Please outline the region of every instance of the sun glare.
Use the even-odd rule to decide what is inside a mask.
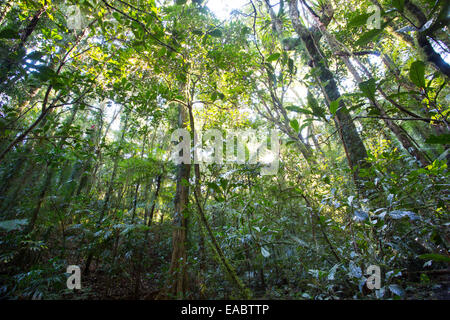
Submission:
[[[246,4],[246,2],[241,0],[208,0],[207,5],[214,13],[219,19],[227,19],[230,15],[232,11],[232,10],[241,8],[242,6]]]

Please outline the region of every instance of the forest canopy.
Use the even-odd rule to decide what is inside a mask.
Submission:
[[[450,1],[441,0],[243,0],[220,15],[218,7],[227,1],[183,0],[3,0],[0,5],[0,298],[18,299],[449,299],[449,154]],[[81,272],[81,287],[74,291],[69,282],[69,265]]]

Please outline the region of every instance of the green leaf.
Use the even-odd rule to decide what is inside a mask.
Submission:
[[[194,29],[192,32],[193,34],[201,36],[203,35],[203,31],[198,29]]]
[[[312,112],[310,110],[303,108],[298,107],[298,106],[293,105],[291,106],[287,106],[286,109],[287,110],[295,112],[302,114],[308,114],[312,115]]]
[[[55,71],[51,68],[47,66],[42,66],[38,67],[39,71],[38,77],[43,81],[46,81],[55,77],[57,77],[57,75]]]
[[[379,29],[373,29],[363,34],[355,43],[355,45],[359,46],[363,46],[365,45],[376,38],[383,30],[383,28]]]
[[[404,8],[404,0],[392,0],[392,6],[398,10],[399,12],[403,12]]]
[[[432,144],[441,144],[445,145],[446,144],[450,144],[450,134],[442,134],[438,136],[432,135],[430,135],[428,139],[426,139],[425,143]]]
[[[28,222],[28,220],[26,219],[13,219],[15,220],[10,220],[0,221],[0,228],[6,230],[7,232],[16,230],[20,230],[22,226],[26,225]]]
[[[314,120],[312,119],[305,119],[300,127],[300,128],[299,132],[303,130],[305,128],[310,125],[310,123]]]
[[[339,108],[339,104],[341,99],[341,97],[336,100],[331,102],[330,105],[330,112],[332,115],[336,115],[335,114]]]
[[[162,48],[158,50],[157,55],[158,58],[160,58],[166,55],[167,51],[168,50],[164,47],[162,47]]]
[[[298,121],[296,119],[292,119],[290,122],[291,127],[293,128],[295,132],[299,133],[300,129],[300,127]]]
[[[38,51],[34,51],[32,52],[26,56],[26,59],[35,60],[41,60],[41,59],[45,54],[42,52]]]
[[[340,265],[341,264],[335,264],[329,272],[328,275],[327,279],[330,280],[334,280],[335,278],[335,274],[337,270]]]
[[[208,33],[210,35],[213,37],[218,37],[216,38],[222,37],[222,31],[220,29],[216,29]]]
[[[292,144],[294,144],[298,142],[299,141],[291,139],[287,141],[285,145],[288,146]]]
[[[410,91],[406,92],[401,92],[389,95],[388,98],[392,99],[396,98],[400,98],[404,96],[414,95],[418,95],[421,93],[418,91]]]
[[[261,247],[261,254],[266,258],[270,256],[270,252],[268,250],[263,247]]]
[[[121,22],[122,19],[121,14],[120,14],[117,12],[113,12],[112,14],[115,19],[119,22]]]
[[[6,28],[0,31],[0,39],[18,39],[20,38],[19,34],[17,30],[12,28]]]
[[[218,194],[221,194],[222,192],[221,188],[215,183],[213,182],[209,182],[208,184],[208,188],[209,187]]]
[[[314,115],[319,118],[325,118],[325,110],[321,107],[320,106],[318,102],[315,98],[311,93],[309,90],[307,96],[307,101],[308,105],[311,109]]]
[[[404,295],[404,291],[399,285],[395,284],[391,284],[390,286],[389,284],[389,288],[391,292],[398,296],[402,296]]]
[[[397,220],[402,218],[404,217],[408,217],[412,220],[414,220],[419,219],[414,212],[409,211],[397,210],[393,210],[395,211],[391,211],[389,214],[392,218]]]
[[[372,78],[368,80],[360,83],[358,85],[362,93],[368,98],[373,101],[375,98],[376,87],[376,83],[375,79]]]
[[[356,210],[354,213],[354,219],[357,221],[364,221],[369,218],[368,214],[365,212],[360,210]]]
[[[419,256],[420,259],[427,260],[432,260],[436,262],[443,262],[450,263],[450,257],[439,254],[433,253],[429,254],[423,254]]]
[[[288,62],[289,73],[292,74],[294,73],[294,62],[292,58],[290,58],[289,57]]]
[[[220,179],[220,185],[223,190],[226,190],[229,181],[227,179],[221,178]]]
[[[414,62],[411,65],[409,72],[409,77],[412,82],[419,87],[424,88],[425,86],[425,65],[423,61],[418,60]]]
[[[370,116],[380,116],[381,114],[379,109],[375,108],[370,108],[368,114]]]
[[[280,53],[276,53],[269,55],[269,57],[267,59],[268,62],[270,62],[278,60],[280,56]]]
[[[355,278],[361,278],[362,274],[362,272],[361,268],[357,265],[356,265],[354,261],[350,261],[349,266],[349,268],[348,268],[350,272],[349,275]]]
[[[295,236],[291,236],[292,239],[296,241],[297,244],[303,247],[307,248],[309,247],[308,243],[301,239]]]
[[[372,14],[373,13],[364,13],[353,18],[348,22],[347,27],[349,28],[353,28],[361,26],[366,24],[368,19]]]
[[[58,40],[62,40],[63,38],[57,31],[56,29],[52,29],[51,31],[51,35],[52,39]]]

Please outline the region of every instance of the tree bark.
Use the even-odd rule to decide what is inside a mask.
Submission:
[[[318,81],[328,105],[341,97],[340,93],[337,87],[336,81],[328,66],[325,58],[318,45],[318,37],[316,37],[317,31],[309,30],[301,24],[299,17],[299,12],[296,0],[289,0],[289,12],[293,28],[296,32],[304,44],[313,66],[317,68],[319,72]],[[351,118],[344,101],[340,100],[339,104],[339,108],[335,115],[334,120],[345,150],[348,163],[353,172],[354,181],[357,187],[360,191],[364,191],[364,181],[359,174],[359,168],[369,167],[366,161],[367,151],[361,139]]]
[[[169,273],[171,284],[169,285],[168,292],[172,297],[179,299],[185,298],[188,290],[187,263],[187,225],[188,227],[187,209],[189,198],[189,184],[191,165],[190,163],[182,163],[178,165],[175,200],[175,209],[173,222],[174,228],[172,235],[172,242],[173,248]],[[179,128],[186,128],[187,112],[184,106],[180,104],[179,107]]]

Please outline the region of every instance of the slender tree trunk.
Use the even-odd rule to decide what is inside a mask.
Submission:
[[[431,27],[425,30],[417,30],[415,33],[415,41],[418,47],[421,54],[425,57],[426,61],[430,63],[439,71],[448,77],[450,77],[450,66],[435,50],[429,41],[428,37],[435,37],[436,30],[432,30],[435,28]],[[420,8],[410,0],[405,0],[404,6],[406,10],[406,13],[410,15],[413,19],[416,27],[420,29],[426,24],[428,20],[426,16]],[[448,2],[443,4],[445,10],[444,15],[448,15],[449,6]],[[445,40],[444,43],[448,43],[448,34]],[[441,26],[445,28],[445,25]],[[447,20],[448,23],[448,17]]]
[[[260,114],[277,125],[281,131],[282,131],[295,141],[296,141],[295,146],[296,145],[308,164],[311,166],[317,165],[311,146],[306,143],[303,140],[301,133],[295,133],[290,125],[290,121],[285,108],[276,94],[276,90],[269,72],[266,70],[268,75],[267,82],[270,90],[270,94],[275,113],[280,117],[276,118],[270,111],[268,116],[260,112]],[[274,31],[280,40],[283,33],[282,23],[275,13],[268,0],[265,0],[266,7],[271,17]],[[298,92],[294,91],[294,94],[299,98]]]
[[[316,132],[315,127],[312,122],[310,126],[311,130],[311,138],[316,149],[320,154],[323,154],[323,151],[321,147],[317,138],[316,137]]]
[[[376,98],[371,100],[371,104],[379,111],[383,121],[389,129],[393,132],[396,137],[400,142],[406,151],[419,161],[422,166],[426,166],[430,163],[425,154],[418,149],[409,138],[406,134],[404,130],[397,125],[394,121],[389,119],[389,117],[386,113],[381,105],[377,102]],[[350,72],[353,76],[357,83],[361,83],[362,79],[352,64],[349,58],[343,55],[342,59]]]
[[[218,243],[214,235],[208,222],[205,214],[201,205],[200,197],[201,193],[201,188],[200,167],[198,163],[194,163],[195,182],[195,186],[193,192],[201,222],[205,228],[210,239],[222,265],[225,271],[232,282],[238,290],[240,295],[244,299],[248,299],[251,297],[251,293],[249,289],[245,287],[243,283],[237,275],[235,270],[226,257]],[[195,124],[191,105],[188,106],[190,126],[192,131],[192,139],[195,134]]]
[[[0,163],[2,162],[7,153],[11,151],[14,147],[25,139],[31,131],[47,117],[54,109],[52,104],[48,105],[50,94],[53,88],[51,83],[47,88],[44,97],[41,108],[41,112],[38,118],[23,132],[12,141],[0,154]],[[65,60],[73,49],[77,46],[83,37],[86,29],[77,35],[73,45],[65,53],[55,73],[58,76],[64,65]],[[0,73],[0,87],[2,82],[1,79],[2,75]],[[45,13],[46,6],[42,9]]]
[[[10,54],[8,58],[5,62],[1,69],[0,80],[0,92],[2,92],[4,87],[4,83],[7,81],[9,74],[12,70],[18,61],[17,62],[17,57],[24,47],[29,38],[34,31],[43,14],[44,14],[48,7],[49,6],[45,5],[34,13],[34,14],[30,19],[29,23],[21,33],[19,43],[12,47],[10,51]]]
[[[152,188],[152,183],[150,182],[154,180],[152,179],[150,179],[146,184],[144,194],[144,198],[143,200],[145,204],[144,215],[144,225],[147,225],[150,212],[149,201],[149,195]]]
[[[55,173],[55,168],[51,167],[48,164],[45,181],[40,192],[37,205],[33,211],[30,222],[25,230],[24,229],[25,234],[30,233],[33,229],[46,195],[51,185],[51,181]],[[64,124],[64,128],[70,127],[74,121],[78,108],[74,108],[71,115]],[[65,144],[66,139],[62,137],[58,144],[58,150]]]
[[[143,265],[143,254],[145,250],[145,245],[147,244],[149,233],[149,229],[146,229],[143,244],[139,250],[137,261],[137,266],[135,278],[134,289],[134,296],[137,300],[140,290],[141,276]],[[145,221],[147,226],[150,227],[152,223],[153,219],[154,212],[156,204],[160,191],[162,178],[163,174],[161,173],[157,178],[157,184],[154,196],[153,197],[153,201],[152,206],[149,213],[149,217],[148,224],[146,220]]]
[[[136,216],[136,212],[138,196],[139,193],[140,183],[137,183],[135,188],[134,195],[132,211],[132,215],[131,224],[133,224]]]
[[[160,190],[162,181],[163,173],[161,173],[157,178],[157,182],[156,189],[153,201],[152,202],[152,206],[149,213],[149,216],[147,225],[150,226],[152,225],[155,210],[157,199],[159,195]]]
[[[178,166],[175,200],[174,225],[174,229],[172,235],[172,241],[173,247],[169,276],[171,281],[168,292],[174,297],[180,299],[185,298],[188,289],[187,264],[187,229],[188,221],[186,213],[189,197],[189,183],[191,164],[180,163]],[[179,105],[179,128],[186,128],[187,112],[183,105]]]
[[[8,14],[12,7],[12,3],[7,1],[1,9],[0,14],[0,24],[1,26],[3,22],[6,17],[7,13]]]
[[[32,213],[31,217],[30,222],[27,226],[24,231],[24,234],[27,234],[33,231],[36,221],[37,221],[40,210],[45,198],[47,192],[50,187],[52,178],[53,178],[55,172],[54,168],[47,167],[46,177],[39,195],[37,204],[35,208]]]
[[[0,154],[0,163],[2,162],[7,153],[11,151],[16,145],[23,141],[28,134],[45,118],[49,110],[50,109],[46,109],[46,110],[42,112],[38,118],[32,123],[30,127],[27,128],[23,133],[18,136],[7,146],[5,150],[3,150]]]
[[[424,30],[420,30],[427,22],[428,20],[422,10],[410,0],[405,0],[404,2],[405,14],[412,18],[408,20],[412,26],[416,28],[414,38],[405,33],[395,32],[390,26],[388,30],[397,37],[399,37],[411,46],[416,49],[416,51],[424,57],[426,61],[447,77],[450,77],[450,66],[435,50],[428,39],[428,37],[434,37],[437,33],[446,35],[443,41],[448,46],[448,37],[445,33],[431,27]],[[378,0],[371,0],[371,2],[380,8],[383,9]],[[448,4],[444,4],[444,10],[448,10]],[[385,21],[388,19],[386,16]]]
[[[336,80],[327,65],[325,57],[318,46],[318,38],[314,38],[317,31],[309,30],[301,24],[296,0],[289,0],[289,11],[292,24],[294,29],[304,44],[313,66],[317,68],[319,72],[318,81],[328,105],[340,98],[341,96],[336,84]],[[341,138],[345,150],[348,163],[353,172],[353,176],[357,187],[360,191],[364,191],[364,181],[359,174],[359,168],[367,167],[368,165],[365,159],[367,158],[367,151],[359,135],[343,100],[339,101],[339,108],[334,118],[336,126]]]
[[[126,117],[124,126],[123,126],[118,148],[114,160],[113,169],[107,191],[104,198],[103,203],[96,226],[97,228],[101,228],[102,221],[107,210],[111,196],[114,190],[114,186],[118,168],[121,152],[121,147],[123,143],[125,135],[128,125],[128,113]],[[94,253],[93,249],[89,251],[86,261],[83,273],[84,275],[88,275],[90,271],[90,267]]]

